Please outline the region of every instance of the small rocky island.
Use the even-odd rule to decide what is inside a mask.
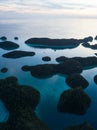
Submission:
[[[8,70],[9,69],[5,67],[1,69],[2,74],[3,73],[6,73]]]
[[[34,56],[35,54],[35,52],[30,52],[18,50],[17,51],[13,51],[2,55],[3,57],[8,58],[13,58],[13,59],[25,57],[30,56]]]
[[[61,57],[57,57],[56,60],[56,61],[60,63],[64,63],[69,59],[70,59],[74,60],[78,62],[82,65],[83,69],[90,69],[96,67],[97,67],[97,57],[96,56],[84,57],[76,57],[68,58],[64,56],[59,56]]]
[[[59,101],[58,105],[57,107],[59,112],[67,113],[71,113],[81,115],[85,114],[90,105],[91,101],[90,97],[85,93],[81,87],[77,87],[77,88],[64,91],[61,95]]]
[[[6,36],[2,36],[1,38],[0,36],[0,40],[5,41],[7,40],[7,37]]]
[[[5,42],[0,42],[0,48],[4,49],[5,50],[13,50],[19,48],[19,45],[13,42],[9,41],[3,41]]]
[[[71,126],[67,128],[63,129],[66,130],[94,130],[94,129],[88,122],[84,122],[82,123],[77,125]]]
[[[83,87],[81,88],[85,88],[90,84],[88,82],[82,75],[78,74],[72,74],[66,77],[66,82],[68,85],[69,86],[72,88],[77,88],[79,86]]]
[[[52,60],[51,59],[49,56],[45,56],[41,58],[43,59],[42,60],[47,62]]]

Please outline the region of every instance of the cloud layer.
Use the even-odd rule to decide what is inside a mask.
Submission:
[[[71,15],[79,15],[96,16],[97,14],[97,0],[93,1],[94,0],[67,0],[69,1],[65,0],[28,0],[30,1],[24,0],[0,0],[0,11],[12,11],[24,13],[24,12],[33,13],[43,13],[54,14]]]

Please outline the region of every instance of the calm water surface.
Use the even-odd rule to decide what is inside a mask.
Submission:
[[[85,48],[81,45],[76,48],[72,49],[68,49],[58,50],[46,49],[32,48],[24,44],[24,41],[32,37],[40,37],[61,38],[83,38],[91,35],[91,36],[95,37],[97,33],[97,29],[95,28],[97,24],[97,20],[83,19],[64,19],[66,18],[58,19],[49,19],[47,20],[42,18],[38,19],[38,18],[35,19],[31,18],[33,19],[23,20],[19,19],[9,20],[10,19],[4,20],[0,20],[0,36],[4,36],[3,35],[7,36],[8,40],[13,41],[19,44],[20,46],[21,47],[17,50],[33,51],[37,54],[36,55],[32,57],[28,57],[17,59],[10,59],[4,58],[3,59],[2,54],[9,52],[2,49],[0,49],[0,69],[4,67],[8,67],[8,72],[4,74],[0,72],[0,78],[4,78],[13,75],[18,77],[20,85],[21,84],[23,84],[30,85],[37,89],[41,93],[41,97],[40,102],[36,110],[36,113],[40,119],[44,121],[51,129],[52,130],[63,130],[65,127],[79,123],[81,123],[84,121],[88,121],[95,129],[96,130],[97,128],[97,116],[96,118],[97,112],[97,85],[94,83],[93,78],[97,73],[97,68],[90,69],[88,70],[84,70],[81,74],[87,79],[89,83],[89,87],[85,88],[86,93],[90,96],[91,100],[91,104],[89,109],[88,109],[86,114],[82,116],[71,114],[66,114],[57,112],[57,105],[60,96],[63,91],[66,90],[71,89],[66,85],[65,81],[65,77],[64,77],[57,75],[47,79],[38,79],[31,76],[30,72],[23,72],[20,68],[24,65],[32,65],[43,64],[46,62],[42,61],[42,56],[49,56],[51,57],[51,61],[47,63],[57,63],[55,59],[59,56],[73,57],[78,56],[84,57],[91,56],[95,56],[94,52],[97,52],[97,50],[93,50],[91,49]],[[4,105],[1,101],[0,104],[0,120],[1,122],[7,120],[8,116],[8,112],[4,106]],[[16,36],[20,37],[18,41],[15,41],[14,38]],[[97,42],[95,40],[93,44]]]

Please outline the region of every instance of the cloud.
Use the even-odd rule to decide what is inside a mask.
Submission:
[[[97,15],[96,13],[97,11],[97,0],[95,0],[95,2],[92,1],[94,0],[67,0],[69,1],[65,0],[28,0],[30,1],[24,0],[0,0],[0,11],[13,11],[22,13],[26,12],[30,13],[34,13],[55,14],[70,15],[68,14],[73,15]]]

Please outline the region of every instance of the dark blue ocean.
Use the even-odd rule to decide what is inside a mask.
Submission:
[[[61,113],[57,111],[57,105],[60,96],[63,91],[71,88],[65,83],[65,77],[59,76],[61,75],[56,75],[50,78],[44,79],[38,79],[34,77],[31,76],[30,72],[25,72],[21,70],[21,67],[25,65],[33,65],[42,64],[46,63],[45,61],[42,61],[42,57],[46,56],[50,56],[52,60],[48,62],[47,63],[57,63],[55,59],[60,56],[73,57],[78,56],[82,57],[95,56],[94,52],[95,53],[97,53],[97,50],[93,50],[88,48],[86,48],[81,45],[73,49],[69,49],[55,50],[46,48],[46,49],[35,48],[27,46],[24,42],[28,39],[32,37],[39,37],[60,38],[82,38],[86,37],[91,36],[95,37],[97,33],[96,24],[97,26],[97,20],[95,19],[72,19],[62,18],[58,19],[48,18],[48,20],[44,17],[40,18],[36,17],[37,18],[33,17],[29,19],[18,19],[20,18],[14,19],[0,19],[0,37],[2,36],[6,36],[8,40],[8,41],[12,41],[17,43],[20,47],[16,50],[33,51],[37,54],[36,55],[32,57],[27,57],[16,59],[11,59],[3,58],[2,55],[3,54],[10,51],[6,51],[0,48],[0,69],[6,67],[8,68],[8,71],[5,73],[0,72],[0,79],[5,78],[9,76],[15,76],[18,78],[19,84],[23,84],[32,86],[38,90],[40,90],[39,91],[41,95],[40,102],[37,107],[35,113],[36,111],[37,116],[47,124],[51,130],[62,130],[67,127],[71,125],[74,125],[79,124],[85,121],[89,122],[95,129],[96,130],[97,128],[97,86],[94,82],[93,78],[97,73],[97,68],[88,69],[83,71],[81,74],[82,75],[88,80],[89,84],[89,85],[85,90],[86,93],[90,96],[91,100],[91,104],[85,115],[78,115],[65,113]],[[7,120],[9,114],[1,100],[0,105],[0,122],[3,122]],[[20,40],[14,40],[14,36],[18,36]],[[97,43],[95,40],[91,43],[93,44]]]

